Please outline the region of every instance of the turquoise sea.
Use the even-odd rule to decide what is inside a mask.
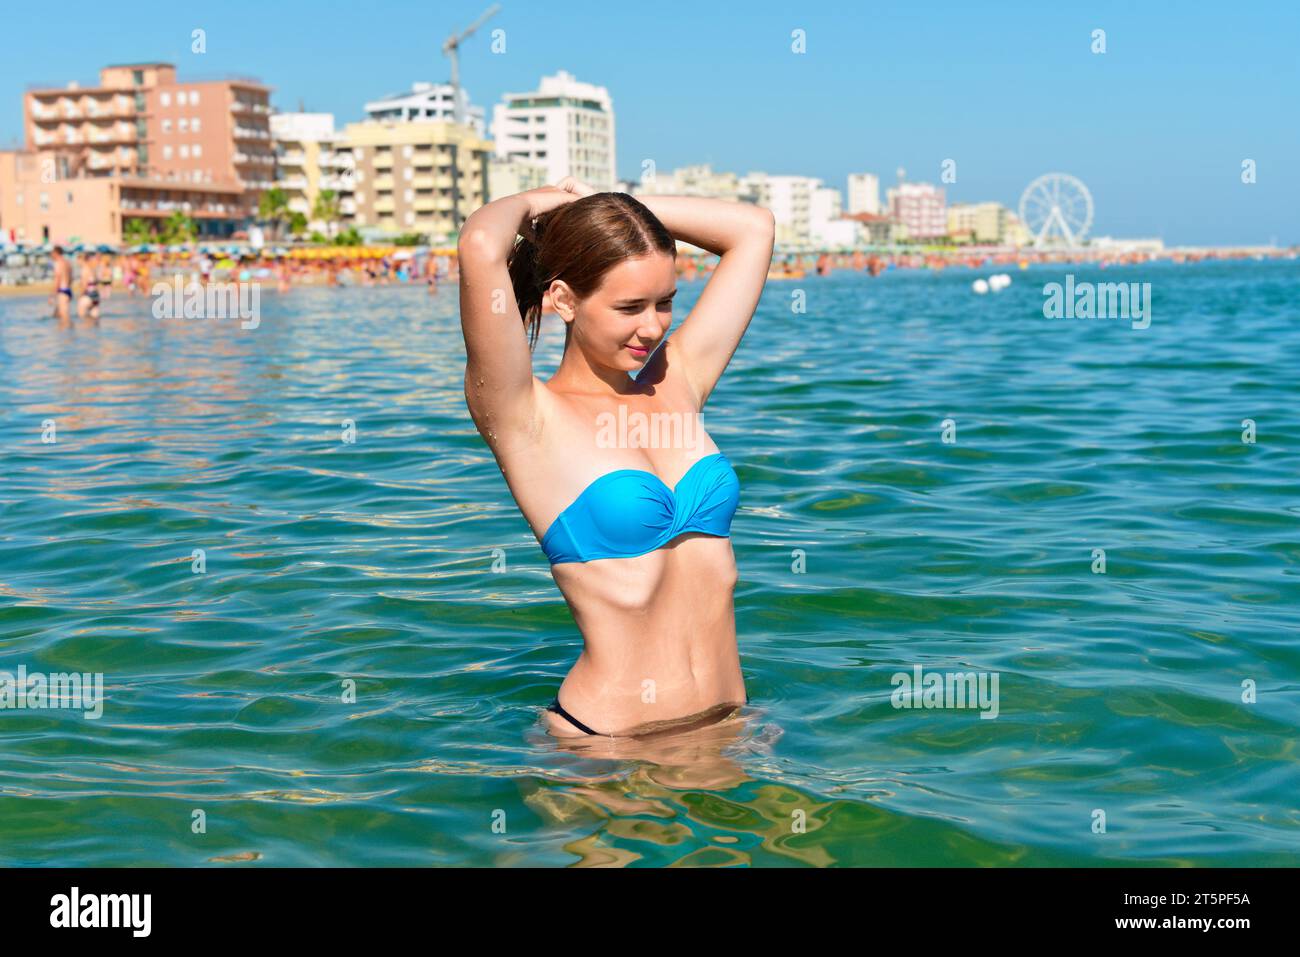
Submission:
[[[229,320],[155,320],[146,300],[114,295],[99,326],[58,327],[43,299],[0,299],[0,671],[103,673],[103,716],[65,709],[0,709],[0,863],[11,865],[468,865],[473,866],[1296,865],[1300,858],[1300,262],[1012,269],[1009,289],[976,297],[970,269],[852,273],[769,283],[749,333],[705,411],[707,429],[738,470],[736,626],[751,703],[725,729],[600,757],[550,739],[537,720],[580,648],[571,617],[464,404],[456,288],[265,290],[258,329]],[[1090,281],[1151,282],[1150,328],[1118,320],[1044,319],[1042,285]],[[892,676],[917,669],[998,676],[997,717],[969,708],[895,708]],[[538,348],[539,373],[554,369],[563,337],[549,325]],[[704,286],[681,282],[679,320]]]

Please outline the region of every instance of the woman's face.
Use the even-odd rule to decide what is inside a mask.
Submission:
[[[675,258],[662,252],[646,256],[628,259],[606,272],[600,286],[586,299],[578,299],[566,284],[557,280],[551,287],[551,300],[558,314],[571,328],[572,339],[591,363],[623,370],[639,369],[672,326],[672,300],[676,292]]]

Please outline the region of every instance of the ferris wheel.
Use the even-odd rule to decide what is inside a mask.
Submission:
[[[1064,245],[1071,247],[1081,244],[1093,219],[1093,201],[1090,193],[1082,181],[1072,175],[1061,173],[1050,173],[1039,177],[1029,184],[1020,198],[1019,217],[1031,236],[1035,246]]]

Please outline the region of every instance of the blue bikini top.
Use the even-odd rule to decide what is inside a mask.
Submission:
[[[729,538],[731,522],[739,502],[739,479],[727,458],[720,451],[697,460],[672,490],[653,472],[623,468],[598,477],[554,521],[539,543],[552,564],[584,562],[605,558],[633,557],[657,550],[684,533],[697,532]]]

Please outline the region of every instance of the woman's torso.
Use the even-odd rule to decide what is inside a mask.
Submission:
[[[563,706],[585,723],[607,734],[651,723],[693,716],[725,702],[743,703],[746,698],[736,642],[733,599],[737,570],[730,539],[690,531],[643,555],[550,565],[584,639],[585,649],[559,691]],[[517,504],[540,541],[558,516],[598,477],[619,469],[648,470],[672,490],[695,462],[720,450],[704,430],[691,389],[672,366],[669,340],[639,378],[659,378],[644,394],[591,397],[566,394],[534,378],[537,418],[531,435],[498,436],[490,443]],[[673,439],[660,447],[633,447],[645,438],[604,427],[619,421],[620,405],[626,405],[627,423],[649,423],[650,432]]]

